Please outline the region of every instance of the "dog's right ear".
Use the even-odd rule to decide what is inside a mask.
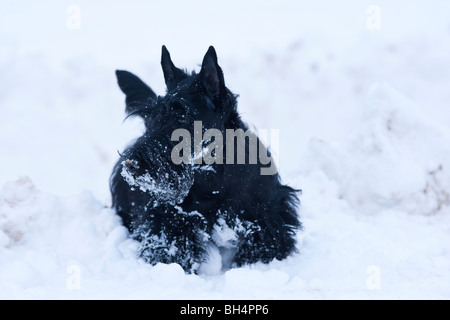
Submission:
[[[157,99],[156,95],[150,87],[145,84],[142,80],[135,75],[127,71],[120,70],[116,70],[116,75],[118,82],[119,87],[126,96],[126,112],[130,113],[138,106],[142,106],[142,104],[146,104],[151,103]]]
[[[170,91],[176,88],[179,82],[188,77],[185,72],[175,66],[172,61],[170,54],[166,47],[163,44],[162,48],[161,65],[163,70],[165,81],[168,91]]]

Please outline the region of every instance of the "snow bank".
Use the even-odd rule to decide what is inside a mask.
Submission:
[[[439,127],[436,123],[431,123],[425,114],[419,113],[419,108],[411,101],[386,84],[378,84],[373,87],[369,96],[360,122],[346,140],[339,144],[333,144],[317,139],[311,141],[305,157],[302,172],[307,175],[320,170],[331,180],[338,185],[339,196],[349,202],[357,211],[367,214],[373,214],[384,210],[393,209],[409,213],[429,215],[448,208],[450,204],[450,137],[448,129]]]
[[[379,3],[382,24],[379,30],[366,29],[368,1],[352,0],[327,4],[298,1],[209,3],[196,0],[196,5],[172,1],[154,3],[131,0],[126,5],[80,0],[81,29],[68,30],[66,3],[21,1],[0,3],[0,289],[0,298],[118,299],[261,298],[275,299],[326,298],[386,299],[411,298],[450,298],[450,113],[448,108],[450,80],[448,4],[431,0],[424,7],[405,1]],[[279,170],[284,181],[303,190],[301,217],[305,230],[297,235],[299,253],[281,262],[248,266],[218,273],[221,257],[212,247],[210,263],[203,266],[201,275],[186,275],[178,264],[151,266],[136,258],[137,243],[130,240],[118,217],[109,208],[108,178],[121,150],[142,132],[142,123],[132,118],[123,123],[124,96],[117,87],[114,69],[126,69],[136,73],[159,94],[165,93],[160,63],[160,45],[167,44],[178,67],[195,68],[211,43],[216,47],[229,89],[240,95],[239,107],[244,119],[257,129],[280,129]],[[168,25],[162,12],[171,12],[173,23]]]
[[[259,264],[208,275],[208,266],[201,275],[186,275],[178,264],[150,266],[137,258],[137,243],[129,238],[127,232],[116,215],[86,192],[72,197],[58,197],[39,192],[27,177],[5,184],[0,192],[0,298],[53,299],[261,299],[372,298],[444,298],[449,296],[450,245],[448,239],[450,217],[442,215],[433,217],[411,216],[394,210],[386,211],[377,217],[362,216],[352,210],[344,200],[339,198],[338,186],[323,174],[317,173],[304,179],[309,191],[306,193],[303,219],[306,231],[299,235],[299,253],[283,261],[275,261],[268,265]]]

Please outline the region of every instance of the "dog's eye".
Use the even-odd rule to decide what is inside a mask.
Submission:
[[[171,108],[171,113],[170,111],[171,116],[175,118],[178,123],[182,124],[186,124],[188,121],[186,113],[187,112],[186,107],[181,103],[176,101],[172,103]]]
[[[178,102],[174,102],[172,105],[172,109],[177,112],[181,112],[184,109],[182,104]]]
[[[179,119],[177,119],[180,124],[186,124],[188,121],[186,115],[182,115],[177,118]]]

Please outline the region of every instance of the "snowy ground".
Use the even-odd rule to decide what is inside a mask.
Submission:
[[[197,2],[166,1],[155,4],[130,1],[125,5],[86,1],[60,2],[4,1],[0,2],[0,266],[0,298],[59,299],[156,299],[304,299],[450,299],[450,26],[449,5],[437,0],[420,4],[413,1],[314,1],[285,1]],[[149,266],[135,257],[137,244],[129,239],[117,216],[109,208],[108,178],[120,150],[143,130],[139,120],[123,121],[124,98],[116,84],[114,69],[127,69],[141,76],[159,95],[165,92],[159,62],[161,45],[166,43],[177,66],[196,69],[209,45],[215,45],[228,87],[240,95],[239,106],[244,118],[257,128],[280,129],[280,172],[285,181],[303,190],[301,216],[305,228],[298,236],[298,255],[266,265],[259,264],[212,275],[186,275],[178,265]]]

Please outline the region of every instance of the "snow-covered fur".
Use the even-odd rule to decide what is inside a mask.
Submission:
[[[173,130],[184,128],[194,135],[194,121],[202,121],[204,131],[212,127],[224,133],[226,129],[249,129],[238,114],[236,96],[226,88],[222,71],[218,64],[215,49],[210,47],[204,58],[200,72],[189,74],[175,67],[166,48],[163,47],[161,62],[167,87],[167,93],[164,97],[158,96],[136,76],[126,71],[116,71],[120,88],[126,95],[126,111],[129,116],[142,116],[146,126],[146,133],[123,152],[113,171],[110,182],[113,202],[113,206],[134,238],[141,242],[140,255],[151,264],[161,263],[179,263],[186,272],[194,272],[207,257],[207,246],[213,245],[229,257],[229,262],[224,264],[224,268],[259,262],[267,263],[275,259],[284,259],[295,251],[295,233],[301,226],[297,215],[298,191],[281,183],[279,175],[261,175],[260,169],[268,166],[261,164],[225,164],[174,164],[171,158],[172,149],[179,142],[170,140]]]

